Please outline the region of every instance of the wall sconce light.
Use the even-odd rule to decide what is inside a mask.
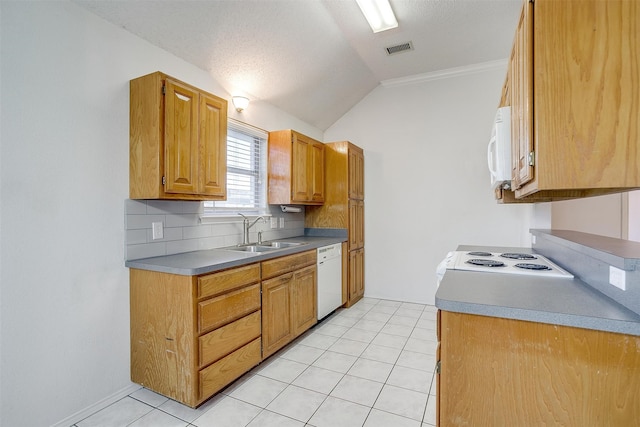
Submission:
[[[241,96],[232,96],[232,101],[237,112],[241,112],[247,107],[249,103],[249,99],[245,97]]]

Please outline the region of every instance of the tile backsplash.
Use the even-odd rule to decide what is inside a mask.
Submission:
[[[203,211],[202,202],[191,201],[136,200],[126,199],[124,213],[125,227],[125,260],[129,260],[230,246],[242,243],[243,231],[242,218],[233,216],[217,219],[213,222],[200,222]],[[278,205],[270,205],[268,215],[278,218],[278,226],[282,217],[284,220],[284,228],[271,228],[269,216],[266,217],[266,223],[259,221],[250,230],[250,242],[256,242],[258,231],[262,231],[263,241],[304,235],[304,209],[299,213],[282,213]],[[163,239],[152,240],[152,222],[163,222]]]

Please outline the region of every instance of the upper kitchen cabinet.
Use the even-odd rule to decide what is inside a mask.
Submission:
[[[268,204],[289,204],[320,205],[324,203],[324,186],[325,148],[324,144],[311,138],[292,130],[283,130],[279,131],[269,132],[268,151]]]
[[[506,86],[503,90],[503,97],[512,108],[512,185],[516,199],[528,198],[532,201],[565,199],[624,191],[640,187],[640,26],[640,3],[634,1],[608,0],[557,1],[553,0],[527,0],[524,4],[513,46]]]
[[[130,199],[217,200],[226,200],[226,159],[227,101],[161,73],[157,72],[130,81]]]

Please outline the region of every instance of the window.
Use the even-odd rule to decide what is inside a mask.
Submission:
[[[266,212],[266,162],[267,132],[243,123],[230,119],[228,123],[227,136],[227,201],[204,201],[204,216],[219,216],[233,214],[240,212],[259,215]]]

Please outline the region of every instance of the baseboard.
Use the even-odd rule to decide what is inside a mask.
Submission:
[[[141,386],[137,384],[130,384],[130,385],[95,403],[86,408],[79,411],[52,425],[51,427],[68,427],[86,418],[134,392],[141,388]]]

